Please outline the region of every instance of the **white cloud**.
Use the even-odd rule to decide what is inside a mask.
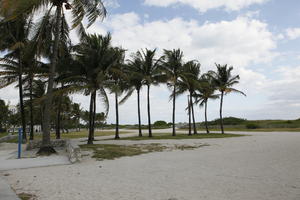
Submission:
[[[106,8],[116,8],[120,7],[120,6],[117,0],[104,0],[103,2]]]
[[[300,38],[300,28],[290,28],[286,30],[286,35],[287,35],[289,39],[293,40],[299,38]]]
[[[144,48],[159,48],[160,52],[165,49],[181,48],[185,53],[187,59],[199,59],[202,64],[207,67],[212,66],[215,62],[222,63],[227,63],[236,66],[243,67],[253,63],[269,62],[277,55],[274,51],[276,48],[276,37],[268,29],[267,24],[258,20],[252,19],[245,17],[239,17],[231,21],[222,21],[214,23],[199,24],[196,20],[185,20],[181,18],[174,18],[170,20],[161,20],[149,22],[143,22],[139,15],[132,13],[127,13],[120,15],[115,15],[105,21],[104,24],[98,24],[92,27],[91,32],[103,32],[103,30],[108,30],[112,31],[114,44],[122,46],[132,52]]]
[[[224,9],[228,11],[237,11],[254,4],[261,4],[266,2],[269,0],[145,0],[144,2],[146,5],[153,6],[167,7],[169,6],[181,4],[190,6],[196,9],[200,12],[205,12],[211,9],[216,9],[220,8]]]

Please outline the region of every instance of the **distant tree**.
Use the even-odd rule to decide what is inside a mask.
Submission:
[[[167,122],[161,120],[159,121],[154,122],[153,126],[156,127],[161,127],[168,126]]]
[[[80,131],[80,121],[82,117],[82,110],[80,104],[76,103],[73,103],[72,106],[72,117],[74,118],[75,122],[75,124],[77,131]]]
[[[7,125],[8,121],[9,113],[8,105],[6,105],[5,101],[4,101],[0,99],[0,132],[8,131],[5,129],[7,129]]]

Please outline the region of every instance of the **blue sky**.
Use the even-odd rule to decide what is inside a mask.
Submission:
[[[158,48],[159,53],[164,49],[181,48],[185,54],[185,60],[198,59],[202,65],[202,73],[215,68],[213,63],[228,64],[234,66],[234,73],[241,75],[241,83],[235,87],[246,92],[247,98],[233,93],[225,97],[224,115],[253,119],[289,119],[300,118],[300,29],[300,7],[299,0],[153,0],[107,0],[108,15],[104,22],[98,22],[90,28],[89,32],[104,34],[108,31],[112,33],[113,43],[128,49],[128,55],[142,48]],[[171,121],[171,104],[168,100],[170,92],[165,86],[152,87],[151,100],[153,121],[158,120]],[[136,123],[136,95],[134,94],[125,104],[120,107],[120,123]],[[177,101],[177,122],[187,121],[187,115],[185,111],[186,103],[186,96],[182,95]],[[10,100],[12,104],[17,102],[17,97],[10,87],[1,92],[1,98]],[[209,103],[209,119],[218,118],[219,100]],[[79,102],[83,107],[88,108],[88,98],[81,95],[74,95],[73,100]],[[142,95],[143,122],[146,123],[146,91],[144,88]],[[196,112],[197,121],[203,121],[203,110],[197,107]],[[114,122],[114,107],[112,100],[109,118],[108,122]],[[100,101],[98,107],[99,112],[103,110]],[[71,37],[76,41],[74,32]]]

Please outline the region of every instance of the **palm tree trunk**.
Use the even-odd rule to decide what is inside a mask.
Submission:
[[[94,94],[93,98],[94,96],[93,105],[93,112],[92,127],[92,139],[94,142],[95,138],[94,140],[95,135],[94,137],[95,131],[95,126],[96,112],[96,98],[97,94],[95,90]]]
[[[60,139],[61,137],[61,131],[60,133],[61,127],[61,111],[62,101],[61,97],[57,97],[59,98],[58,107],[56,119],[56,139]]]
[[[43,112],[44,108],[43,110],[43,105],[43,104],[39,106],[41,106],[40,109],[40,113],[41,119],[45,118],[43,116]],[[43,126],[44,128],[43,121],[42,119],[41,121],[41,125],[40,123],[41,127],[41,132],[43,132]]]
[[[147,85],[147,102],[148,116],[148,123],[149,137],[152,137],[151,121],[150,104],[150,85]]]
[[[24,143],[25,142],[27,141],[26,128],[25,112],[24,107],[23,95],[22,80],[22,75],[19,75],[19,92],[20,102],[21,118],[22,124],[23,138],[22,138]]]
[[[22,127],[23,135],[23,139],[22,137],[23,142],[25,142],[27,141],[26,128],[26,124],[25,113],[23,97],[23,88],[22,86],[23,82],[22,78],[23,70],[22,62],[20,52],[19,53],[19,74],[18,79],[19,95],[20,104],[21,118]]]
[[[91,93],[90,102],[89,117],[89,131],[88,140],[87,144],[93,144],[93,140],[92,136],[93,134],[92,135],[93,130],[91,129],[93,129],[92,125],[93,127],[93,122],[91,121],[93,121],[94,105],[94,93]]]
[[[115,139],[120,139],[119,134],[119,115],[118,100],[118,95],[116,91],[115,93],[115,102],[116,116],[116,125],[115,129],[116,127],[115,134]]]
[[[33,77],[32,74],[29,80],[29,92],[30,98],[29,102],[30,106],[30,140],[33,140],[34,138],[34,129],[33,114],[33,89],[32,84],[33,80]]]
[[[176,93],[176,83],[174,84],[173,93],[173,107],[172,122],[173,123],[172,130],[172,136],[176,136],[175,123],[175,111],[176,107],[175,109],[176,103],[176,95],[175,97]]]
[[[188,95],[188,109],[189,123],[189,134],[187,134],[191,136],[192,135],[191,130],[191,110],[190,103],[191,105],[190,98]]]
[[[221,129],[221,133],[224,134],[224,130],[223,121],[222,114],[223,100],[224,93],[222,90],[221,94],[220,109],[220,121]]]
[[[46,97],[45,102],[44,114],[43,123],[43,129],[42,146],[38,152],[39,154],[41,153],[45,153],[49,154],[51,153],[55,153],[55,150],[51,147],[50,138],[50,126],[51,118],[50,120],[52,103],[53,96],[54,80],[57,62],[58,60],[58,52],[60,37],[61,21],[62,7],[62,3],[61,3],[57,5],[56,14],[55,28],[54,39],[53,53],[49,72],[48,85]]]
[[[140,89],[138,89],[137,92],[137,99],[138,103],[137,101],[138,105],[138,116],[139,130],[139,137],[142,137],[142,132],[141,123],[141,119],[140,104]]]
[[[207,118],[207,99],[205,102],[205,121],[206,131],[208,135],[209,133],[208,125]]]
[[[194,134],[197,134],[197,129],[196,125],[194,112],[193,99],[192,92],[190,92],[190,96],[191,108],[192,113],[193,125]]]

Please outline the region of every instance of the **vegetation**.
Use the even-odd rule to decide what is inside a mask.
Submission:
[[[139,137],[132,137],[122,138],[122,140],[147,140],[151,139],[156,140],[176,139],[199,139],[216,138],[220,138],[237,137],[243,136],[245,135],[233,134],[220,134],[216,133],[204,134],[196,134],[190,135],[182,134],[178,134],[174,137],[175,136],[171,136],[165,133],[160,133],[151,138]]]
[[[264,132],[279,131],[299,131],[300,129],[300,119],[292,120],[250,120],[239,118],[231,117],[227,117],[223,119],[224,127],[228,131],[260,131]],[[220,122],[220,118],[215,120],[209,121],[207,123],[209,127],[212,131],[218,131],[219,129],[218,127]],[[201,131],[206,129],[205,121],[200,123],[197,123],[197,128]],[[182,128],[187,129],[188,129],[188,126]]]
[[[9,134],[5,133],[0,133],[0,138],[3,137],[7,136]]]
[[[197,145],[193,146],[185,145],[175,145],[174,147],[170,147],[164,146],[160,144],[154,143],[150,144],[130,145],[123,145],[105,144],[83,145],[79,146],[84,150],[90,151],[94,151],[92,157],[98,160],[111,160],[122,157],[129,156],[133,156],[154,152],[160,152],[168,150],[168,151],[173,150],[191,150],[193,149],[202,147],[208,145]]]
[[[32,194],[26,193],[21,193],[17,195],[19,196],[18,197],[22,200],[27,200],[36,199],[36,196]]]

